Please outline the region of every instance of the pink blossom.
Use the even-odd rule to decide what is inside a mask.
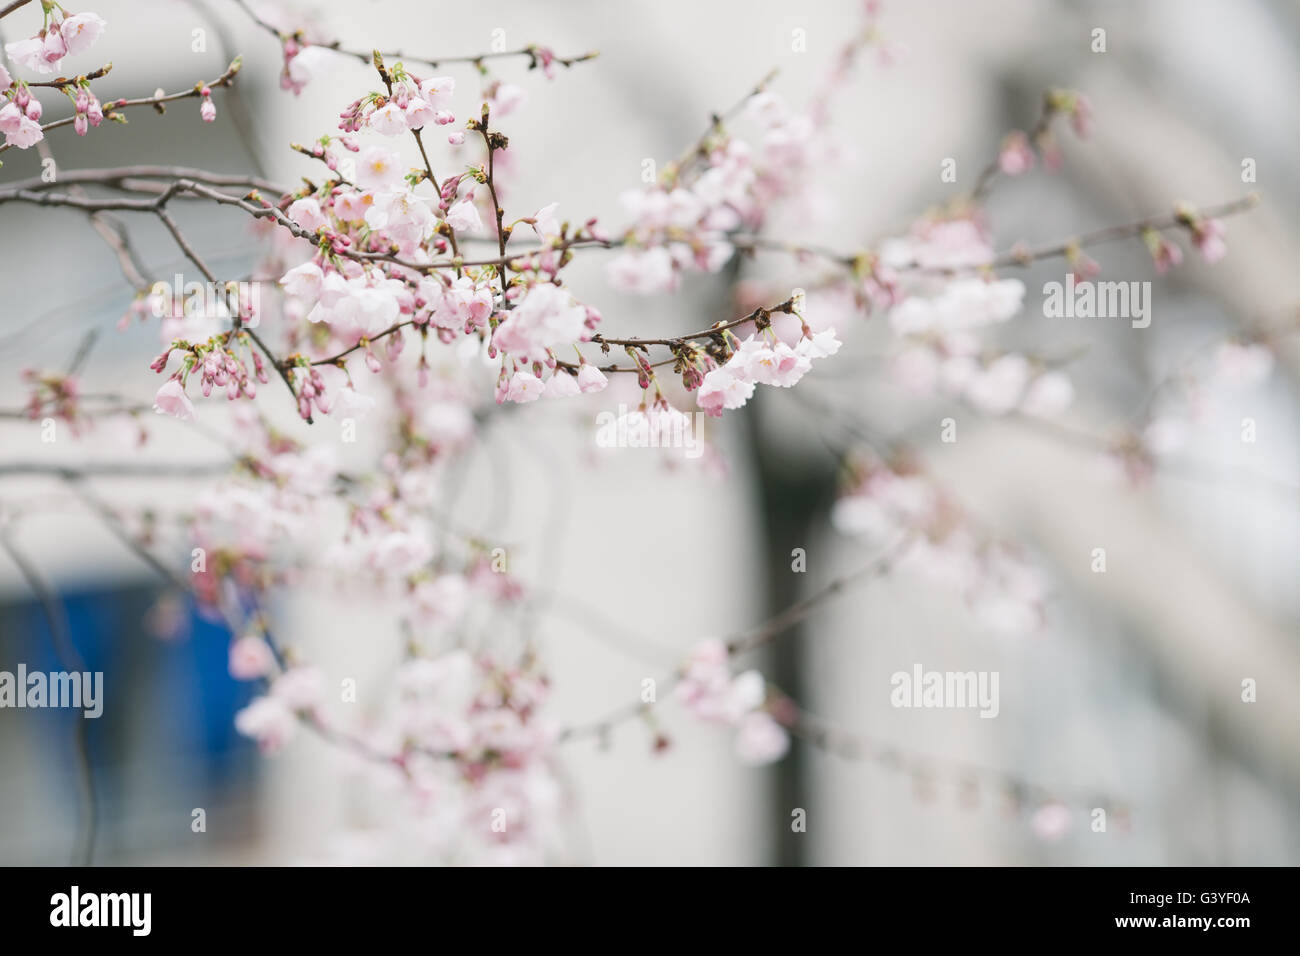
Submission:
[[[988,282],[980,278],[964,278],[948,282],[937,296],[929,299],[913,295],[892,308],[889,317],[893,328],[899,335],[972,329],[1005,321],[1021,310],[1025,289],[1024,283],[1015,278]]]
[[[998,159],[999,167],[1004,174],[1011,176],[1021,175],[1034,167],[1035,158],[1026,135],[1020,131],[1014,131],[1003,140]]]
[[[563,369],[558,369],[547,381],[544,394],[548,398],[566,398],[581,394],[581,389],[576,378]]]
[[[450,108],[455,87],[455,81],[453,77],[442,76],[426,79],[420,85],[421,97],[435,110]]]
[[[736,409],[744,406],[754,393],[755,387],[753,382],[743,377],[743,369],[734,368],[729,365],[711,370],[705,377],[696,395],[698,406],[711,416],[718,417],[723,409]]]
[[[942,220],[924,219],[915,224],[905,238],[887,240],[881,247],[881,258],[887,265],[895,268],[913,263],[925,267],[973,267],[990,261],[995,254],[986,230],[977,222],[968,218]]]
[[[502,83],[497,88],[491,100],[491,113],[494,119],[503,118],[522,106],[527,101],[527,92],[520,86],[508,83]]]
[[[578,384],[583,393],[601,392],[608,384],[608,378],[596,367],[585,362],[580,365],[577,377]]]
[[[366,222],[373,230],[382,231],[393,239],[409,242],[419,242],[429,237],[435,229],[435,217],[429,203],[408,190],[399,192],[377,195],[364,217]]]
[[[1148,238],[1148,246],[1151,252],[1157,274],[1163,275],[1172,267],[1178,266],[1182,262],[1183,256],[1181,248],[1175,243],[1156,233],[1152,233],[1153,238]]]
[[[0,64],[0,92],[7,90],[11,87],[13,82],[11,76],[3,64]]]
[[[59,68],[61,60],[68,54],[68,45],[61,32],[56,29],[49,29],[45,34],[41,54],[49,66],[56,70]]]
[[[477,285],[469,276],[461,276],[445,287],[438,279],[429,276],[422,279],[419,286],[421,295],[429,305],[431,319],[437,327],[449,330],[484,327],[492,313],[494,303],[492,290],[487,285]]]
[[[7,102],[0,110],[0,133],[10,133],[16,131],[25,117],[24,113],[14,102]]]
[[[305,300],[314,301],[320,294],[324,280],[324,274],[319,266],[313,261],[308,261],[288,271],[281,279],[284,289],[288,294]]]
[[[1015,407],[1021,399],[1029,378],[1028,360],[1017,354],[1009,354],[1000,357],[988,365],[967,387],[965,393],[967,400],[977,409],[992,414],[1001,414]]]
[[[322,46],[309,45],[294,49],[293,55],[289,55],[290,46],[286,45],[286,62],[281,78],[281,87],[292,91],[295,95],[299,95],[305,86],[328,68],[329,51]]]
[[[552,236],[558,236],[560,232],[560,222],[556,214],[559,203],[555,202],[547,205],[538,210],[534,215],[534,228],[540,238],[545,239]]]
[[[1071,123],[1075,133],[1081,138],[1087,138],[1091,131],[1094,112],[1090,99],[1084,95],[1075,93],[1074,102],[1071,114]]]
[[[800,354],[782,341],[770,346],[764,345],[747,353],[744,359],[745,377],[756,383],[785,387],[790,387],[797,383],[811,367],[811,360]]]
[[[250,635],[239,638],[230,645],[228,666],[231,676],[240,681],[252,680],[269,675],[275,668],[275,658],[265,640],[260,637]]]
[[[184,388],[178,380],[173,378],[169,380],[160,388],[156,394],[153,407],[156,413],[170,415],[184,421],[191,420],[195,418],[193,405],[186,394]]]
[[[38,123],[26,118],[20,124],[17,131],[6,135],[6,143],[21,149],[28,149],[44,138],[44,134]]]
[[[528,372],[518,371],[510,379],[509,386],[506,396],[506,400],[518,403],[527,403],[537,400],[542,394],[545,387],[540,379]]]
[[[398,280],[369,280],[361,278],[346,283],[346,293],[335,302],[332,308],[326,307],[325,316],[333,324],[355,327],[363,336],[371,337],[388,328],[395,322],[400,310],[397,294],[405,286]],[[326,283],[322,288],[323,293],[331,281],[327,278]],[[323,294],[318,308],[326,302]]]
[[[828,328],[801,339],[796,346],[796,351],[810,359],[815,359],[833,356],[838,352],[842,345],[834,328]]]
[[[1220,260],[1226,255],[1227,247],[1224,238],[1226,234],[1226,227],[1222,221],[1217,219],[1203,219],[1193,233],[1193,243],[1202,256],[1205,262],[1212,264]]]
[[[106,25],[106,21],[95,13],[85,12],[68,15],[64,20],[59,31],[66,44],[67,53],[73,55],[81,53],[89,49],[101,35]]]
[[[434,548],[423,530],[410,531],[391,531],[372,543],[368,557],[368,564],[380,573],[396,577],[412,574],[426,567],[434,555]]]
[[[368,395],[360,394],[352,385],[339,389],[332,407],[331,414],[342,419],[359,419],[364,417],[374,410],[377,404],[376,399]]]
[[[277,752],[291,740],[297,729],[297,720],[292,710],[283,699],[270,696],[265,696],[256,699],[235,715],[235,727],[242,734],[256,740],[261,750],[267,753]]]
[[[607,275],[612,285],[621,291],[639,294],[649,294],[671,290],[676,287],[677,279],[671,256],[664,248],[656,247],[641,251],[625,251],[611,260],[607,266]]]
[[[364,219],[366,213],[374,201],[374,194],[349,190],[345,190],[335,195],[332,210],[337,218],[345,222],[356,222]]]
[[[39,142],[45,136],[39,124],[28,117],[11,101],[0,109],[0,131],[6,135],[6,144],[22,149],[27,149]]]
[[[201,97],[200,114],[202,120],[209,123],[214,122],[216,117],[216,107],[210,97]]]
[[[1067,253],[1070,270],[1075,276],[1076,281],[1092,279],[1101,273],[1101,265],[1081,250],[1073,250]]]
[[[58,71],[58,63],[51,64],[45,57],[44,37],[38,36],[17,41],[6,43],[5,48],[9,57],[18,65],[39,74],[50,74]]]
[[[408,103],[405,109],[404,114],[406,124],[409,129],[420,129],[434,121],[436,111],[429,103],[418,97],[413,97]]]
[[[295,711],[311,711],[322,703],[325,693],[325,676],[317,667],[303,665],[290,668],[271,684],[271,695],[283,701]]]
[[[288,207],[287,212],[288,217],[310,232],[315,232],[325,225],[328,221],[321,208],[319,201],[313,197],[305,197],[295,201]]]
[[[1048,371],[1036,377],[1030,385],[1020,403],[1020,410],[1028,415],[1039,417],[1049,417],[1057,415],[1064,411],[1073,401],[1074,389],[1069,377],[1060,371]]]
[[[378,132],[387,136],[395,136],[407,132],[408,128],[404,111],[397,104],[390,100],[387,104],[372,112],[369,117],[370,126]]]
[[[1071,814],[1068,808],[1059,802],[1051,802],[1043,805],[1034,813],[1030,823],[1034,832],[1045,841],[1054,842],[1064,837],[1071,827]]]
[[[508,316],[497,328],[492,341],[498,349],[509,354],[541,361],[547,359],[546,350],[578,341],[587,329],[587,310],[575,301],[567,290],[549,283],[539,283],[531,288]]]
[[[451,206],[446,215],[446,220],[449,226],[456,232],[477,231],[482,229],[482,223],[477,209],[471,199],[465,199]]]
[[[755,711],[745,716],[740,722],[735,739],[735,750],[738,757],[744,763],[755,766],[769,764],[779,760],[787,753],[790,743],[788,731],[764,711]]]
[[[391,190],[397,188],[402,181],[402,171],[399,165],[399,158],[397,154],[380,146],[372,146],[361,154],[356,177],[357,184],[366,190]]]

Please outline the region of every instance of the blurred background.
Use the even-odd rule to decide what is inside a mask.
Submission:
[[[753,661],[816,715],[905,755],[904,762],[844,760],[801,742],[773,768],[739,766],[726,733],[695,725],[671,703],[660,718],[673,746],[659,755],[639,723],[561,749],[569,814],[560,863],[623,865],[1297,864],[1300,856],[1300,428],[1296,427],[1300,336],[1286,339],[1265,385],[1210,397],[1185,449],[1140,489],[1099,479],[1095,451],[1050,432],[908,397],[889,383],[889,327],[879,315],[840,330],[848,346],[793,391],[773,391],[709,428],[728,468],[669,468],[649,449],[597,454],[594,414],[637,395],[612,389],[580,408],[531,407],[493,423],[459,483],[458,520],[512,546],[518,577],[548,597],[536,621],[554,683],[553,717],[583,723],[634,700],[643,678],[664,675],[692,644],[754,624],[872,557],[828,523],[846,434],[819,403],[832,403],[874,433],[905,437],[973,517],[1028,548],[1053,581],[1045,628],[1028,638],[986,634],[961,602],[902,574],[850,590]],[[887,69],[868,56],[833,105],[844,158],[821,173],[830,201],[822,220],[781,234],[849,251],[902,231],[929,207],[968,189],[1008,129],[1031,127],[1048,86],[1086,91],[1099,117],[1090,140],[1064,135],[1065,168],[1000,183],[987,208],[997,246],[1052,240],[1166,211],[1178,198],[1212,204],[1258,190],[1262,206],[1228,222],[1228,258],[1156,277],[1138,241],[1094,249],[1104,277],[1154,282],[1153,325],[1042,319],[1041,284],[1063,278],[1059,261],[1025,270],[1026,310],[999,331],[1005,345],[1078,356],[1071,427],[1102,436],[1123,423],[1187,356],[1242,329],[1293,319],[1300,301],[1300,187],[1292,157],[1300,135],[1300,3],[1269,0],[1065,3],[1051,0],[916,0],[884,5],[880,28],[909,53]],[[160,418],[145,449],[107,425],[76,442],[41,443],[38,424],[0,418],[0,503],[24,552],[59,593],[79,653],[106,676],[110,705],[88,730],[99,817],[96,863],[380,862],[359,849],[376,819],[326,743],[304,736],[269,760],[232,730],[233,715],[250,693],[226,674],[226,634],[196,617],[170,642],[151,636],[158,579],[95,518],[84,491],[118,505],[184,503],[201,481],[102,475],[76,489],[39,469],[107,462],[215,463],[219,450],[194,429]],[[510,48],[533,42],[602,56],[548,81],[514,61],[494,72],[527,88],[530,101],[504,125],[515,155],[506,207],[519,216],[558,200],[562,216],[621,224],[618,194],[640,186],[643,159],[670,160],[774,66],[778,91],[797,106],[814,92],[859,19],[858,2],[477,3],[471,8],[398,0],[300,5],[323,36],[430,56],[486,51],[500,28]],[[298,98],[279,90],[280,50],[233,2],[96,2],[109,30],[75,68],[115,62],[100,97],[183,89],[245,55],[237,88],[216,95],[218,122],[204,125],[190,100],[78,138],[65,129],[49,136],[60,169],[156,162],[259,174],[286,184],[317,170],[285,147],[329,132],[340,109],[374,84],[369,69],[341,57]],[[78,212],[0,204],[0,410],[22,407],[19,368],[63,366],[92,328],[102,330],[84,370],[86,384],[151,399],[156,328],[112,329],[132,300],[111,253]],[[68,712],[0,710],[0,864],[66,863],[78,839],[79,795]],[[617,295],[594,258],[571,269],[570,287],[604,313],[606,333],[683,332],[734,314],[734,281],[799,284],[789,261],[759,257],[722,276],[694,276],[676,298]],[[378,687],[401,643],[387,609],[304,589],[276,607],[279,630],[326,670]],[[1000,673],[1000,716],[890,707],[890,674],[924,668]],[[14,564],[0,555],[0,668],[55,669],[41,605]],[[1129,808],[1126,824],[1094,834],[1083,816],[1048,840],[996,780],[1026,779],[1086,809],[1094,793]],[[177,217],[210,262],[242,275],[255,260],[247,222],[236,212],[186,206]],[[160,273],[181,265],[170,239],[154,222],[131,223],[141,255]],[[37,151],[8,151],[0,184],[40,174]],[[35,32],[40,16],[26,9],[3,20],[7,41]],[[939,421],[957,416],[960,441],[940,443]],[[791,549],[806,549],[807,573],[790,573]],[[1242,418],[1258,422],[1258,441],[1240,441]],[[1108,550],[1108,573],[1091,572],[1096,547]],[[206,809],[207,832],[191,832],[191,810]],[[946,158],[957,160],[957,183],[939,179]],[[998,769],[973,785],[965,764]],[[807,832],[791,832],[793,809],[806,810]],[[1258,701],[1241,701],[1245,678],[1258,682]],[[1093,29],[1106,30],[1106,52],[1092,52]],[[1255,160],[1256,182],[1242,183],[1245,158]],[[249,1],[271,18],[289,8]]]

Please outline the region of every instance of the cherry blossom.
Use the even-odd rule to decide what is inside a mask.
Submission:
[[[247,635],[232,642],[229,652],[229,672],[234,679],[247,681],[267,676],[275,669],[275,658],[265,640],[257,635]]]
[[[789,732],[767,713],[754,711],[741,718],[735,740],[735,748],[738,758],[744,763],[750,765],[762,765],[778,761],[788,752],[790,744]]]
[[[644,187],[624,192],[613,227],[565,193],[565,216],[547,194],[530,195],[528,125],[513,123],[529,92],[496,76],[496,58],[521,57],[547,77],[573,62],[538,44],[481,57],[445,57],[435,69],[474,68],[460,123],[453,76],[423,76],[429,64],[323,36],[312,25],[263,21],[283,53],[280,84],[297,96],[312,79],[347,62],[349,91],[320,116],[308,96],[294,106],[317,139],[279,145],[298,167],[280,186],[257,174],[107,172],[94,191],[126,197],[102,207],[76,189],[26,189],[7,198],[87,212],[128,273],[123,330],[147,323],[162,344],[149,369],[165,377],[152,408],[187,423],[207,401],[200,430],[227,451],[231,467],[138,537],[149,555],[204,554],[207,566],[179,575],[200,612],[230,632],[230,675],[265,689],[234,720],[267,753],[288,746],[300,731],[338,745],[358,775],[397,799],[417,860],[542,862],[568,798],[556,778],[562,742],[577,737],[548,716],[551,678],[529,620],[550,597],[498,559],[495,536],[456,497],[458,481],[494,436],[498,418],[514,429],[605,413],[634,447],[659,447],[702,424],[688,397],[709,417],[743,409],[762,385],[773,403],[835,394],[836,377],[805,383],[833,355],[850,375],[983,416],[1054,418],[1075,399],[1065,360],[1019,350],[1011,334],[1027,291],[1012,269],[1053,258],[1082,278],[1099,271],[1085,251],[1102,237],[1144,243],[1158,273],[1182,261],[1179,232],[1208,264],[1226,255],[1224,217],[1243,208],[1174,206],[1173,213],[1059,243],[1006,245],[984,203],[991,184],[1064,160],[1051,121],[1087,136],[1094,119],[1091,101],[1072,90],[1048,90],[1040,125],[1005,135],[979,183],[881,242],[856,229],[842,246],[815,231],[836,200],[826,189],[843,154],[831,133],[828,100],[863,45],[888,58],[895,46],[871,28],[856,32],[811,101],[797,104],[767,79],[678,149]],[[896,547],[889,569],[925,582],[985,630],[1016,636],[1046,629],[1052,580],[1030,548],[978,523],[891,429],[880,449],[864,416],[865,450],[849,449],[832,525],[871,548]],[[733,671],[750,639],[700,641],[673,675],[674,696],[689,718],[728,729],[737,760],[750,766],[780,761],[804,726],[799,709],[756,670]],[[401,645],[365,713],[336,719],[333,676],[310,659],[313,643],[274,613],[279,596],[315,588],[369,601],[400,629]],[[1103,446],[1130,471],[1155,470],[1159,456],[1184,445],[1213,387],[1258,384],[1273,370],[1276,341],[1266,329],[1238,333]],[[130,108],[197,97],[201,120],[212,124],[229,75],[151,97],[97,98],[101,71],[28,85],[0,66],[1,148],[30,148],[44,138],[42,95],[65,95],[73,107],[47,126],[83,134]],[[49,76],[101,36],[103,19],[47,4],[44,30],[6,46],[18,70]],[[58,418],[78,440],[96,422],[98,397],[67,364],[25,373],[21,419]],[[216,293],[182,298],[140,271],[126,226],[100,231],[125,208],[172,238],[186,276]],[[179,201],[246,217],[258,253],[235,267],[180,231]],[[675,293],[689,275],[731,285],[726,308],[667,305],[642,326],[619,294]],[[886,375],[852,364],[871,314],[890,351]],[[1032,819],[1044,837],[1065,831],[1069,811],[1047,802]],[[112,411],[140,434],[177,428],[127,406]],[[718,552],[726,529],[700,521],[689,544]],[[541,398],[578,402],[572,416],[530,406]],[[669,747],[656,715],[643,707],[656,753]],[[857,442],[856,406],[831,409]],[[727,479],[721,443],[705,477]],[[481,825],[498,810],[510,825],[500,832]]]
[[[399,158],[396,153],[379,146],[372,146],[362,151],[357,168],[357,182],[363,189],[390,191],[397,187],[402,182],[402,171],[399,165]]]
[[[164,384],[157,392],[154,402],[154,411],[161,414],[167,414],[185,421],[192,420],[195,416],[194,407],[187,395],[181,382],[174,378]]]
[[[7,43],[4,48],[9,57],[20,66],[40,74],[51,74],[62,70],[62,59],[71,54],[79,54],[89,49],[103,32],[106,23],[98,14],[87,12],[65,15],[60,7],[54,5],[50,11],[52,23],[35,36]]]
[[[264,696],[256,699],[235,715],[235,727],[241,733],[256,740],[261,750],[266,753],[274,753],[284,748],[294,737],[298,728],[297,718],[289,704],[280,697]]]
[[[580,365],[577,375],[577,381],[583,393],[599,392],[608,386],[608,379],[600,370],[584,362]]]

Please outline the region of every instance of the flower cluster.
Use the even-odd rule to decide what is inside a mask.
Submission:
[[[1021,634],[1043,626],[1047,586],[1042,572],[1008,543],[997,541],[984,534],[934,482],[906,461],[888,463],[875,456],[864,456],[851,464],[845,493],[836,501],[831,519],[838,531],[864,539],[871,547],[883,547],[909,533],[916,536],[897,563],[900,570],[909,570],[962,596],[979,621],[998,633]]]
[[[4,68],[0,65],[0,89],[6,92],[7,100],[0,109],[0,133],[4,133],[6,145],[26,150],[43,139],[44,135],[39,122],[43,110],[38,99],[32,95],[25,84],[14,85]]]
[[[986,352],[975,332],[1005,321],[1020,311],[1026,287],[1018,279],[988,280],[981,278],[962,278],[946,283],[938,294],[928,299],[917,294],[906,298],[890,311],[890,324],[905,344],[894,360],[894,374],[898,383],[914,393],[930,395],[939,392],[960,398],[986,414],[1002,414],[1014,410],[1038,416],[1055,416],[1073,400],[1073,388],[1067,375],[1018,353]]]
[[[69,14],[60,4],[43,0],[45,24],[38,35],[5,44],[6,53],[17,64],[38,74],[46,75],[60,72],[64,57],[84,52],[90,48],[102,33],[107,23],[100,16],[91,12]]]
[[[472,655],[460,649],[436,656],[417,656],[401,666],[397,676],[397,703],[359,737],[351,738],[357,750],[385,758],[359,763],[357,768],[387,789],[401,783],[418,825],[420,848],[450,861],[467,859],[536,864],[552,839],[560,792],[548,763],[559,728],[541,714],[549,693],[548,681],[528,661],[509,665],[489,654]],[[268,693],[254,700],[236,716],[236,727],[270,753],[279,749],[293,737],[303,721],[327,727],[323,676],[317,668],[299,665],[271,679]],[[233,642],[230,652],[231,673],[244,680],[268,678],[275,668],[275,659],[261,637],[252,634]]]
[[[185,355],[181,368],[159,389],[155,397],[154,410],[184,420],[194,419],[194,407],[186,392],[190,375],[197,373],[203,395],[209,397],[214,388],[224,389],[228,400],[233,401],[241,397],[252,399],[256,397],[258,383],[266,384],[269,380],[268,371],[260,354],[253,347],[246,332],[215,336],[207,342],[193,345],[183,341],[175,341],[155,359],[150,368],[160,373],[165,370],[172,352],[181,350]],[[232,344],[242,346],[245,357],[232,348]]]
[[[300,717],[311,717],[322,703],[325,685],[323,675],[315,667],[301,666],[286,671],[271,682],[269,693],[254,700],[235,715],[235,726],[240,733],[253,738],[264,753],[273,753],[283,748],[296,734]],[[245,637],[231,651],[231,669],[233,674],[247,678],[265,676],[274,659],[259,637]],[[259,641],[264,649],[259,650],[249,646],[250,641]]]
[[[368,128],[388,137],[403,135],[412,130],[421,130],[430,125],[447,126],[455,122],[456,116],[451,108],[455,85],[454,78],[446,76],[422,78],[408,71],[403,64],[397,63],[386,75],[390,85],[387,94],[373,92],[354,101],[340,115],[339,129],[352,134]]]
[[[717,273],[735,252],[725,235],[743,222],[742,212],[752,205],[749,196],[756,179],[747,145],[729,140],[716,147],[706,155],[707,168],[688,184],[661,184],[649,189],[624,192],[621,199],[633,221],[623,240],[630,248],[612,259],[607,268],[610,282],[621,291],[644,294],[675,290],[685,269]]]
[[[326,70],[331,55],[327,48],[303,42],[298,37],[290,36],[283,40],[283,52],[284,62],[280,78],[280,87],[299,96],[308,83]]]
[[[835,355],[841,345],[834,329],[813,333],[805,323],[802,335],[793,346],[781,341],[770,328],[753,334],[738,342],[727,332],[729,341],[733,342],[733,350],[727,360],[704,375],[696,396],[699,407],[712,417],[719,417],[724,409],[736,409],[745,405],[752,396],[758,384],[780,387],[793,387],[810,370],[813,360]]]
[[[682,668],[680,680],[674,689],[675,696],[687,711],[700,720],[725,724],[736,728],[735,749],[740,760],[752,765],[771,763],[783,757],[789,746],[789,733],[764,707],[767,696],[765,680],[758,671],[752,670],[733,676],[729,668],[729,656],[725,643],[711,638],[699,644],[692,650]]]
[[[758,149],[732,137],[718,123],[688,157],[668,167],[658,183],[644,190],[625,192],[621,198],[633,222],[621,239],[628,248],[607,264],[609,281],[621,291],[644,294],[675,290],[684,271],[718,272],[736,251],[728,235],[743,226],[758,228],[775,202],[802,194],[811,187],[807,173],[818,155],[827,160],[812,119],[791,110],[778,95],[762,91],[747,100],[748,112],[764,131]]]
[[[51,417],[67,422],[71,427],[74,435],[78,434],[80,386],[76,378],[71,375],[42,374],[33,369],[24,369],[21,373],[21,378],[31,390],[25,408],[26,415],[34,421],[47,417]]]

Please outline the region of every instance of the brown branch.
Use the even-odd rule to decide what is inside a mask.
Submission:
[[[939,267],[925,267],[913,262],[896,267],[896,271],[930,275],[950,276],[969,272],[1012,267],[1024,267],[1043,259],[1065,257],[1074,250],[1118,240],[1137,237],[1148,230],[1162,231],[1183,225],[1183,219],[1176,213],[1150,217],[1127,224],[1100,229],[1065,241],[1060,241],[1034,249],[1022,250],[1013,249],[999,254],[988,262]],[[1258,194],[1253,192],[1239,199],[1198,210],[1200,215],[1211,218],[1232,216],[1255,208],[1261,202]]]
[[[0,10],[0,19],[5,17],[31,2],[31,0],[14,0]]]
[[[110,120],[117,111],[130,107],[147,106],[154,106],[161,109],[164,104],[175,101],[199,96],[202,88],[224,87],[230,85],[241,66],[241,58],[236,58],[222,75],[212,81],[196,83],[192,89],[178,93],[133,99],[119,99],[103,103],[104,120]],[[40,129],[44,132],[75,123],[76,116],[71,116],[42,125]],[[0,145],[0,154],[11,148],[12,144]]]
[[[972,204],[980,202],[987,195],[1000,171],[1000,154],[995,156],[982,170],[974,186],[966,198],[967,202]],[[1027,136],[1030,143],[1035,143],[1049,128],[1053,119],[1060,112],[1053,103],[1050,92],[1044,96],[1042,111],[1038,120]]]
[[[150,182],[155,178],[188,180],[213,186],[258,189],[281,194],[288,192],[285,188],[260,177],[237,174],[226,174],[185,166],[141,164],[103,169],[59,170],[55,180],[47,181],[38,176],[3,184],[6,190],[31,191],[42,191],[71,184],[88,185],[100,185],[125,191],[161,193],[172,184]]]
[[[462,64],[480,66],[487,60],[523,57],[529,57],[529,70],[540,64],[540,46],[533,44],[518,49],[463,56],[451,56],[432,59],[409,55],[399,51],[378,51],[384,60],[402,60],[437,68],[445,64]],[[244,0],[233,0],[255,24],[281,41],[291,38],[304,42],[301,33],[286,34],[258,16]],[[371,64],[375,51],[352,50],[342,47],[338,41],[326,44],[312,44],[355,59],[364,64]],[[552,61],[568,68],[575,64],[596,58],[599,54],[595,51],[568,57],[553,56]]]

